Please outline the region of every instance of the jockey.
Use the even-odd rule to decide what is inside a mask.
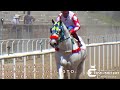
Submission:
[[[80,28],[80,24],[78,19],[76,15],[74,15],[76,14],[71,11],[60,11],[62,12],[58,15],[57,20],[57,21],[61,21],[60,20],[65,24],[72,36],[76,39],[77,39],[78,43],[78,46],[81,47],[82,45],[79,39],[77,34],[76,33]]]

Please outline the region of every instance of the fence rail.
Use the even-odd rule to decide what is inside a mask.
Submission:
[[[4,55],[0,56],[1,68],[0,73],[2,74],[0,75],[2,79],[7,78],[25,78],[23,79],[30,78],[35,78],[33,79],[40,78],[44,79],[48,78],[52,79],[53,78],[57,78],[56,66],[54,65],[56,64],[54,58],[54,49],[47,49],[49,50],[38,51],[22,53],[17,53],[8,55]],[[120,51],[120,42],[108,42],[104,43],[88,44],[90,45],[86,44],[87,48],[88,55],[86,60],[85,61],[82,75],[81,76],[81,77],[86,79],[91,77],[88,77],[87,72],[91,67],[92,66],[96,66],[96,70],[99,71],[110,71],[118,73],[113,75],[115,76],[109,76],[109,78],[116,78],[120,78],[120,55],[119,57]],[[100,75],[100,76],[94,78],[101,78],[105,77],[106,78],[104,75]],[[22,69],[21,73],[20,70],[20,69]],[[20,67],[22,68],[17,68]],[[11,63],[10,61],[11,59]]]
[[[49,38],[37,38],[35,39],[12,39],[4,40],[0,40],[0,55],[13,53],[28,52],[32,51],[41,50],[50,49],[51,47],[49,44]],[[117,34],[110,34],[108,35],[91,36],[82,36],[82,37],[86,44],[97,43],[113,42],[116,41],[116,42],[120,41],[120,34],[116,35]]]
[[[50,48],[49,42],[49,38],[42,38],[40,39],[14,39],[4,40],[0,40],[0,53],[1,55],[6,54],[17,53],[24,52],[28,52],[32,51],[41,50],[39,51],[44,50]]]

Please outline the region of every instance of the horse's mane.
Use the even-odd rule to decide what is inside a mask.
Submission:
[[[62,25],[66,35],[67,34],[68,36],[70,36],[70,34],[65,24],[63,22],[61,24]],[[69,35],[68,34],[69,34]]]
[[[61,23],[65,31],[66,29],[67,31],[67,28],[63,22]]]
[[[75,42],[78,41],[74,38],[73,37],[72,35],[71,37],[71,35],[65,24],[62,22],[61,25],[62,25],[66,35],[67,36],[73,39],[74,42],[75,40]]]

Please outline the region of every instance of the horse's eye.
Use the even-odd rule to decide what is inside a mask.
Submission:
[[[61,31],[63,30],[59,29],[59,33],[63,32]]]
[[[59,29],[59,33],[61,30],[62,29]]]

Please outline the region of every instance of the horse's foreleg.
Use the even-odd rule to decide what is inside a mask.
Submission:
[[[59,79],[68,79],[68,74],[66,70],[65,70],[63,66],[60,66],[59,71],[58,69],[59,73]]]
[[[79,77],[83,70],[83,66],[84,60],[78,65],[76,75],[76,79],[79,79]]]
[[[75,79],[76,77],[76,69],[74,70],[70,70],[70,79]],[[74,72],[71,72],[72,71]]]
[[[64,79],[68,79],[68,75],[67,70],[65,70],[64,75]]]
[[[63,71],[64,67],[62,66],[60,66],[58,71],[59,77],[59,79],[64,79],[64,69]]]
[[[87,55],[87,54],[85,50],[84,53],[83,57],[82,62],[78,65],[76,75],[76,79],[79,79],[80,74],[83,72],[83,65]]]

